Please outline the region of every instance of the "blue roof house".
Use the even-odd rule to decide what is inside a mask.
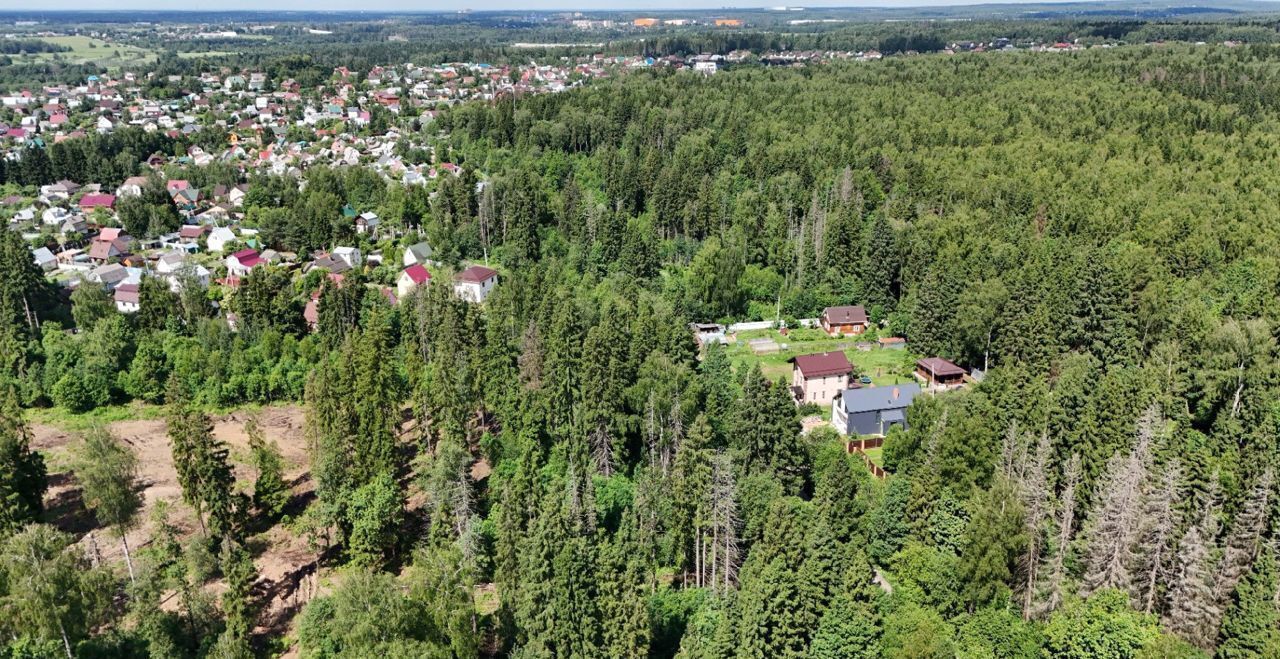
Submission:
[[[918,384],[911,383],[891,386],[849,389],[844,390],[832,402],[832,425],[841,433],[847,435],[884,435],[895,424],[907,428],[905,410],[922,391]]]

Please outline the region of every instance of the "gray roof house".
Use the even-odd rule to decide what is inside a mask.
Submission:
[[[832,402],[832,424],[840,433],[848,435],[884,435],[893,424],[907,428],[905,410],[922,391],[918,384],[908,383],[898,385],[864,388],[846,389]]]

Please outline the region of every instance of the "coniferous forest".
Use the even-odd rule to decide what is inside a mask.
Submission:
[[[144,288],[140,313],[126,318],[86,291],[62,298],[12,231],[0,236],[0,337],[5,393],[0,420],[0,617],[5,657],[269,657],[294,645],[303,657],[1109,657],[1280,657],[1280,538],[1276,470],[1280,463],[1280,52],[1275,47],[1168,44],[1070,52],[928,55],[783,68],[745,67],[712,75],[642,70],[558,93],[454,104],[419,129],[442,157],[465,170],[429,196],[369,183],[353,168],[315,169],[301,190],[276,175],[252,175],[245,204],[265,243],[302,253],[347,238],[332,212],[362,199],[429,241],[446,269],[487,259],[502,276],[483,306],[460,300],[442,276],[391,305],[375,288],[294,280],[277,268],[256,269],[224,303],[237,317],[235,330],[204,300]],[[829,426],[805,431],[787,381],[695,341],[689,323],[814,318],[828,306],[863,304],[880,335],[905,337],[914,355],[942,357],[985,376],[961,390],[919,396],[884,440],[880,480]],[[68,534],[41,520],[52,465],[30,440],[29,408],[116,405],[142,400],[166,421],[183,500],[199,522],[191,541],[161,515],[140,518],[134,454],[99,427],[78,442],[71,466],[104,545],[146,527],[146,546],[123,548],[129,565],[89,564]],[[275,525],[312,538],[326,585],[276,637],[258,632],[253,540]],[[312,497],[294,506],[278,449],[253,426],[248,455],[232,451],[212,435],[211,409],[284,400],[303,406]],[[301,318],[313,287],[319,287],[316,333]]]

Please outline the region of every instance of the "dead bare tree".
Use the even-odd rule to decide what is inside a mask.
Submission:
[[[1218,603],[1224,610],[1230,603],[1231,595],[1240,579],[1250,570],[1261,549],[1263,533],[1266,529],[1272,501],[1273,471],[1267,467],[1255,480],[1240,510],[1236,515],[1226,539],[1216,585]]]
[[[1052,446],[1046,429],[1039,437],[1033,450],[1025,458],[1019,471],[1020,479],[1015,481],[1024,507],[1024,526],[1028,539],[1027,548],[1022,558],[1022,568],[1024,572],[1023,589],[1023,616],[1030,620],[1036,595],[1038,573],[1044,548],[1044,525],[1051,513],[1049,483],[1047,470],[1052,451]]]
[[[1202,504],[1196,520],[1182,536],[1177,557],[1178,575],[1169,591],[1166,624],[1169,630],[1202,649],[1212,649],[1222,612],[1215,590],[1215,568],[1214,553],[1218,527],[1218,480],[1215,472],[1209,492]]]
[[[739,558],[738,527],[740,523],[736,499],[736,487],[731,456],[719,451],[712,459],[712,482],[710,519],[711,533],[711,566],[709,582],[712,588],[722,591],[730,590],[736,583]]]
[[[1132,554],[1141,527],[1142,515],[1142,487],[1151,466],[1152,443],[1163,421],[1153,406],[1138,421],[1137,435],[1133,447],[1127,454],[1117,452],[1108,462],[1107,469],[1098,489],[1099,497],[1090,518],[1090,525],[1086,537],[1085,572],[1080,591],[1086,596],[1101,589],[1110,588],[1130,589]]]
[[[1066,577],[1066,567],[1065,560],[1075,528],[1075,516],[1076,492],[1082,472],[1081,461],[1078,454],[1073,454],[1064,472],[1063,483],[1059,498],[1054,550],[1040,572],[1046,576],[1040,585],[1041,597],[1036,610],[1037,617],[1045,618],[1062,604]]]
[[[1165,468],[1158,479],[1153,478],[1145,489],[1143,497],[1143,524],[1134,554],[1133,579],[1130,588],[1130,594],[1136,605],[1146,612],[1153,612],[1159,600],[1160,585],[1167,582],[1172,576],[1178,520],[1178,514],[1175,505],[1180,495],[1179,484],[1182,474],[1181,466],[1176,461]]]

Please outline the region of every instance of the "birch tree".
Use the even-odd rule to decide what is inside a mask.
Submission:
[[[136,527],[142,503],[137,475],[137,459],[133,451],[100,426],[89,432],[77,451],[74,471],[83,491],[83,499],[87,508],[93,512],[99,523],[110,528],[120,538],[131,583],[136,581],[127,535],[129,531]]]

